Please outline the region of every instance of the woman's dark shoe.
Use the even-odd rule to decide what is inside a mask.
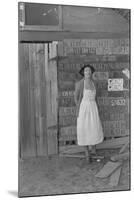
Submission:
[[[97,155],[96,148],[95,146],[92,146],[92,148],[90,152],[91,152],[91,154]]]

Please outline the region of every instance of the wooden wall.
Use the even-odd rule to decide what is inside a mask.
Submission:
[[[102,33],[106,32],[107,33],[111,32],[116,33],[128,32],[129,28],[129,23],[127,23],[127,20],[117,12],[111,8],[101,8],[93,7],[75,6],[71,6],[65,5],[67,6],[62,6],[63,18],[63,30],[71,31],[86,32],[92,32],[96,33],[97,32]],[[125,11],[128,13],[131,11],[128,9],[126,9],[122,12],[126,12]]]
[[[59,58],[58,67],[58,77],[59,111],[59,128],[60,138],[59,136],[60,146],[69,144],[76,143],[76,121],[75,112],[74,93],[74,89],[75,83],[82,78],[78,72],[84,63],[88,63],[94,66],[96,71],[93,76],[93,78],[96,84],[97,94],[96,100],[98,105],[99,112],[103,127],[105,137],[121,137],[129,134],[129,80],[122,70],[129,69],[129,41],[128,37],[123,39],[66,39],[58,43],[58,49]],[[110,89],[109,81],[114,79],[123,81],[123,88],[114,88]]]
[[[53,8],[57,8],[57,5],[51,4],[50,5],[40,4],[34,5],[34,9],[32,4],[20,2],[19,7],[19,41],[56,41],[69,38],[75,38],[73,39],[79,38],[83,39],[84,38],[97,38],[95,39],[104,38],[116,38],[129,37],[130,23],[130,17],[126,17],[130,15],[130,9],[122,9],[102,8],[92,7],[64,5],[60,5],[59,14],[59,25],[55,27],[51,20],[57,17],[55,12],[51,13],[51,18],[49,15],[44,17],[42,15],[42,9]],[[37,6],[38,13],[33,18],[32,15],[29,19],[31,25],[27,26],[27,20],[25,19],[28,11],[25,7],[29,6],[30,9],[28,15],[35,12],[35,7]],[[34,27],[33,24],[38,24]],[[48,26],[42,26],[43,24]],[[44,22],[43,19],[44,18]]]
[[[53,154],[57,153],[57,99],[56,101],[57,95],[57,69],[55,61],[49,61],[49,59],[56,55],[56,47],[55,43],[48,44],[42,43],[20,43],[19,48],[19,62],[20,60],[19,69],[19,136],[20,142],[19,140],[20,150],[20,157],[41,156]]]

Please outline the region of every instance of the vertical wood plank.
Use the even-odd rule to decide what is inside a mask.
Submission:
[[[38,48],[38,44],[35,44],[35,50],[34,48],[35,58],[35,66],[34,71],[35,85],[34,89],[35,99],[35,120],[36,136],[37,152],[37,156],[41,154],[41,150],[40,146],[41,148],[40,139],[41,135],[40,134],[40,121],[39,123],[40,115],[40,105],[41,107],[40,102],[40,69],[38,56],[38,52],[40,49]]]
[[[42,156],[48,154],[47,121],[53,124],[51,118],[52,120],[52,109],[49,109],[51,105],[50,98],[51,93],[50,92],[50,81],[48,71],[48,52],[47,45],[34,43],[28,44],[22,44],[20,49],[21,59],[20,57],[21,62],[20,77],[20,100],[21,98],[20,107],[20,145],[21,153],[22,157],[35,156]],[[46,101],[49,102],[46,108]]]
[[[46,69],[47,93],[47,128],[48,148],[48,154],[55,154],[58,152],[58,148],[57,131],[57,65],[56,61],[52,61],[51,58],[55,57],[57,54],[56,50],[57,46],[57,44],[52,42],[53,43],[49,45],[49,61],[46,62]],[[45,43],[45,52],[47,52],[47,49],[48,47]],[[46,54],[46,59],[48,59],[48,57]]]
[[[50,62],[51,74],[51,79],[52,85],[51,83],[52,97],[52,111],[53,121],[53,125],[57,125],[57,101],[58,94],[57,81],[57,64],[55,60],[53,60]],[[54,42],[52,44],[52,57],[56,57],[57,55],[57,44],[58,43]]]
[[[47,146],[48,148],[47,135],[47,106],[46,99],[47,91],[46,82],[45,67],[45,44],[43,44],[44,54],[43,61],[42,59],[41,74],[41,97],[42,95],[41,100],[42,109],[41,112],[41,120],[43,135],[43,144],[45,148],[43,148],[45,156],[46,155],[48,154],[47,150],[48,152],[47,148],[48,150]]]
[[[37,156],[37,150],[36,135],[36,131],[35,114],[35,76],[34,76],[36,64],[35,59],[35,44],[33,43],[34,44],[29,44],[29,62],[30,78],[29,76],[30,84],[30,135],[29,148],[31,151],[31,156],[34,155],[32,156]],[[33,152],[35,153],[32,153]]]
[[[48,61],[48,44],[45,44],[45,73],[46,87],[46,99],[47,107],[46,105],[47,111],[47,128],[50,124],[51,122],[51,114],[50,116],[51,111],[51,107],[50,100],[51,102],[50,98],[51,100],[50,95],[50,80],[49,76]]]
[[[19,141],[20,157],[24,157],[23,156],[25,152],[26,147],[25,143],[26,145],[24,138],[25,138],[25,134],[24,119],[24,48],[23,44],[20,44],[19,47]]]
[[[20,44],[20,48],[21,50],[20,52],[22,60],[20,60],[20,121],[21,119],[20,126],[20,133],[21,153],[21,157],[35,156],[35,146],[34,139],[31,134],[31,99],[34,99],[32,98],[31,98],[30,79],[30,64],[29,66],[30,61],[30,57],[29,44]]]
[[[20,93],[22,93],[21,100],[22,112],[21,110],[22,118],[22,129],[23,131],[21,133],[22,142],[21,143],[22,157],[28,156],[30,154],[29,149],[30,151],[29,147],[30,137],[29,132],[30,128],[29,123],[30,119],[29,118],[29,48],[27,44],[21,44],[22,48],[22,53],[23,61],[21,67],[21,89]]]
[[[46,109],[45,92],[46,94],[45,87],[45,76],[44,72],[45,66],[45,59],[44,44],[36,44],[36,69],[37,73],[34,75],[38,76],[35,78],[37,79],[36,86],[37,95],[36,98],[36,128],[37,126],[36,132],[37,140],[37,154],[40,156],[46,155],[47,153],[47,142],[46,133],[47,135],[46,126]]]

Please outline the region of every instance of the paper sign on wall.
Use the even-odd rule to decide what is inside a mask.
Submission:
[[[121,78],[119,79],[108,79],[108,91],[123,91],[123,79]]]

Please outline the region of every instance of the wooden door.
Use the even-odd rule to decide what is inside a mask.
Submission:
[[[50,51],[49,47],[53,45],[42,43],[20,43],[19,46],[19,141],[20,157],[43,156],[57,153],[57,103],[57,97],[56,99],[57,92],[56,86],[57,76],[57,70],[55,61],[49,61],[50,57],[50,53],[52,54],[53,50],[56,45],[54,44]]]

